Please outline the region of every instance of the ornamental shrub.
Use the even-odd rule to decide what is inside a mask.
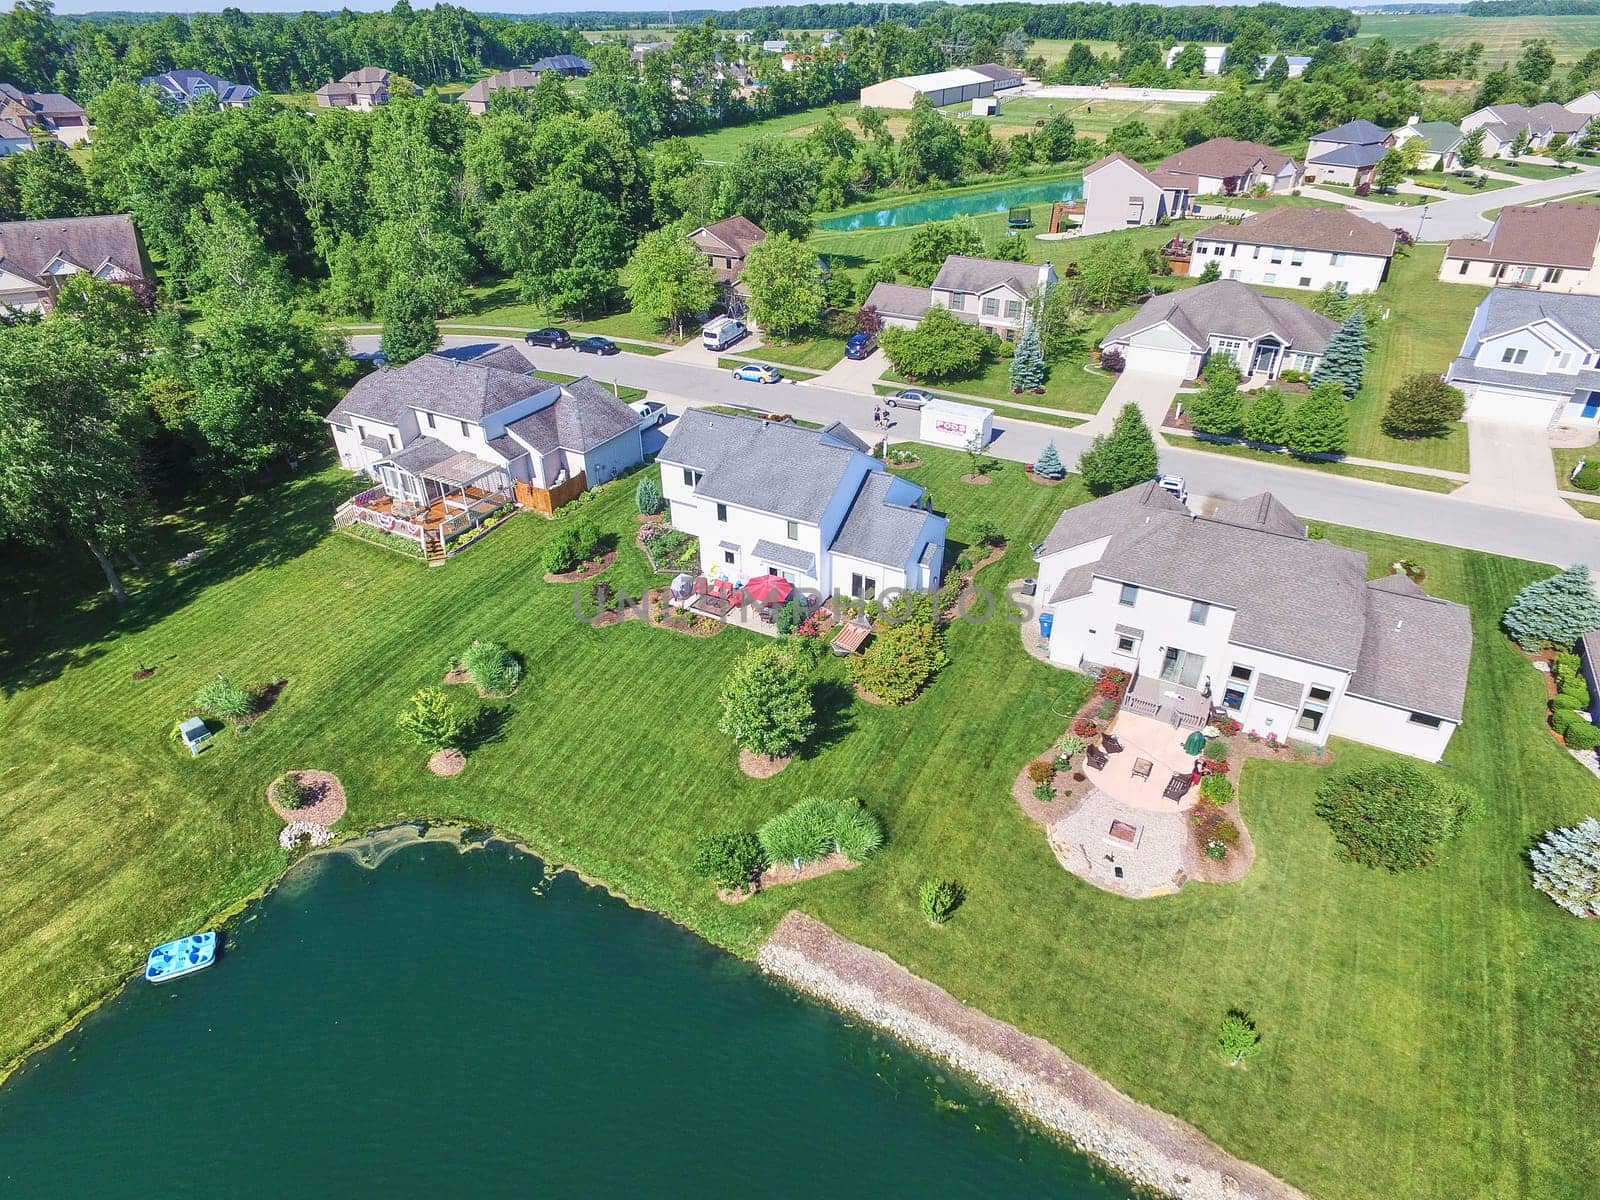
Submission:
[[[941,633],[931,622],[910,621],[903,624],[892,625],[877,632],[867,650],[850,664],[851,677],[855,683],[889,704],[903,704],[913,699],[948,661]]]
[[[1204,746],[1204,756],[1216,762],[1223,763],[1227,762],[1229,751],[1229,744],[1225,739],[1218,737],[1206,739]]]
[[[635,500],[638,511],[649,516],[659,514],[665,506],[664,498],[653,476],[645,475],[636,486]]]
[[[1045,447],[1034,464],[1034,472],[1038,477],[1049,480],[1059,480],[1065,477],[1066,469],[1052,440]]]
[[[424,749],[431,751],[457,748],[463,732],[463,723],[457,710],[440,688],[422,688],[414,694],[405,710],[398,716],[397,723],[401,730]]]
[[[1584,634],[1600,627],[1600,597],[1596,596],[1588,565],[1578,563],[1555,575],[1528,585],[1521,591],[1504,614],[1501,625],[1504,631],[1526,650],[1533,652],[1549,646],[1569,648]]]
[[[1230,820],[1221,820],[1214,826],[1212,833],[1214,838],[1221,841],[1225,844],[1231,845],[1237,841],[1239,836],[1239,828]]]
[[[1424,372],[1407,376],[1391,393],[1383,420],[1383,430],[1395,438],[1443,437],[1463,416],[1465,398],[1461,390],[1447,383],[1438,374]]]
[[[691,868],[697,876],[709,879],[719,888],[740,892],[771,863],[755,833],[741,831],[703,835],[696,840]]]
[[[737,660],[724,682],[721,694],[722,714],[719,729],[733,738],[739,748],[774,759],[789,754],[810,736],[815,727],[813,706],[805,672],[797,669],[793,655],[784,646],[769,644],[755,647]]]
[[[1204,844],[1203,851],[1206,857],[1215,861],[1220,861],[1225,859],[1228,852],[1227,844],[1212,837]]]
[[[1556,709],[1566,709],[1579,710],[1588,708],[1588,699],[1587,688],[1583,692],[1571,691],[1558,692],[1551,700],[1551,708]]]
[[[540,559],[546,571],[551,574],[563,574],[576,570],[585,562],[594,557],[599,544],[599,536],[592,523],[583,517],[557,527],[546,545]]]
[[[1579,717],[1575,717],[1563,734],[1564,741],[1569,748],[1580,751],[1586,751],[1600,748],[1600,729]]]
[[[1063,758],[1069,758],[1084,751],[1087,744],[1084,739],[1074,734],[1070,733],[1063,736],[1059,744],[1059,755]]]
[[[195,704],[206,714],[219,719],[241,719],[253,712],[255,701],[249,691],[221,678],[216,678],[204,684],[195,696]]]
[[[505,647],[492,641],[474,640],[461,658],[461,665],[475,685],[482,691],[502,696],[510,694],[518,686],[522,673],[521,664]]]
[[[832,836],[836,847],[853,862],[862,862],[883,843],[883,831],[878,819],[855,798],[837,803]]]
[[[1576,711],[1570,708],[1552,707],[1550,722],[1552,728],[1565,739],[1575,725],[1582,722]]]
[[[1047,783],[1052,779],[1054,772],[1054,765],[1050,761],[1042,760],[1034,760],[1028,765],[1027,772],[1029,779],[1035,783]]]
[[[281,777],[272,784],[273,799],[282,807],[292,810],[297,810],[309,804],[312,798],[312,789],[292,772]]]
[[[1529,854],[1533,872],[1532,884],[1568,912],[1580,917],[1600,917],[1600,820],[1590,816],[1574,827],[1556,828],[1547,832]]]
[[[1482,807],[1479,797],[1471,790],[1415,763],[1394,761],[1358,768],[1329,779],[1318,789],[1315,810],[1327,822],[1345,857],[1364,865],[1400,871],[1433,865],[1445,846]]]
[[[1582,467],[1572,476],[1571,481],[1572,486],[1579,490],[1591,493],[1600,492],[1600,460],[1586,460]]]
[[[1220,806],[1225,805],[1232,800],[1234,793],[1233,785],[1225,774],[1216,774],[1203,777],[1199,789],[1201,797],[1208,802]]]
[[[855,799],[834,800],[812,795],[762,824],[756,835],[765,853],[775,862],[807,862],[822,858],[837,850],[853,861],[861,862],[882,844],[882,829],[876,818]]]
[[[918,906],[925,918],[936,924],[945,924],[965,900],[965,889],[959,882],[929,880],[922,883],[918,892]]]
[[[1219,1027],[1218,1048],[1231,1065],[1238,1065],[1247,1057],[1252,1056],[1260,1050],[1260,1036],[1253,1021],[1243,1012],[1232,1010],[1224,1016]]]

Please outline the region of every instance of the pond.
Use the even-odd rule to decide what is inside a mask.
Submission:
[[[1035,1133],[998,1105],[931,1063],[762,978],[752,967],[568,874],[547,876],[538,860],[496,841],[462,854],[453,844],[392,830],[389,841],[307,859],[227,933],[225,953],[211,970],[158,987],[138,980],[0,1087],[0,1194],[11,1200],[36,1197],[498,1196],[559,1195],[695,1197],[756,1192],[765,1196],[1129,1197],[1127,1186],[1104,1180],[1089,1160]]]
[[[824,218],[818,222],[818,229],[836,231],[908,226],[962,216],[1004,212],[1018,206],[1043,205],[1042,211],[1031,214],[1036,227],[1048,228],[1049,205],[1056,201],[1070,201],[1082,198],[1082,179],[1010,184],[968,193],[909,201],[884,208]]]

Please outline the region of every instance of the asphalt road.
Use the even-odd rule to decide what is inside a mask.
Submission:
[[[1161,469],[1185,477],[1192,495],[1236,499],[1270,490],[1295,513],[1306,518],[1563,566],[1577,561],[1600,565],[1600,521],[1544,515],[1475,504],[1444,495],[1339,476],[1304,468],[1229,458],[1213,453],[1162,446]],[[516,340],[448,335],[445,348],[517,344],[539,369],[649,389],[676,414],[692,406],[735,405],[817,421],[838,421],[868,433],[876,397],[791,383],[763,385],[734,381],[726,371],[631,354],[602,358],[524,346]],[[1090,440],[1070,430],[1022,421],[996,420],[991,452],[997,458],[1018,462],[1032,462],[1051,440],[1071,468]],[[890,431],[890,440],[917,441],[917,417],[904,412]],[[350,338],[352,352],[371,352],[378,346],[375,334]]]
[[[1458,196],[1417,207],[1388,207],[1382,214],[1367,208],[1359,214],[1389,227],[1405,229],[1420,241],[1439,242],[1459,238],[1484,236],[1491,224],[1483,215],[1487,210],[1544,200],[1600,187],[1600,169],[1585,166],[1571,175]]]

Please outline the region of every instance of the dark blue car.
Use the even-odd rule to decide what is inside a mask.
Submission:
[[[875,335],[863,331],[852,336],[846,343],[845,352],[846,357],[853,360],[862,360],[871,355],[877,347]]]

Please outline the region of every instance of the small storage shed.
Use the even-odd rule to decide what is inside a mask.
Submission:
[[[184,744],[193,756],[197,755],[214,736],[203,720],[198,717],[191,717],[178,722],[178,732]]]
[[[926,403],[921,410],[921,422],[920,439],[925,442],[961,448],[967,447],[976,433],[981,433],[982,444],[986,446],[992,438],[992,409],[935,398]]]
[[[1000,102],[998,98],[993,96],[974,98],[971,102],[971,116],[993,116],[998,115],[1000,108]]]

